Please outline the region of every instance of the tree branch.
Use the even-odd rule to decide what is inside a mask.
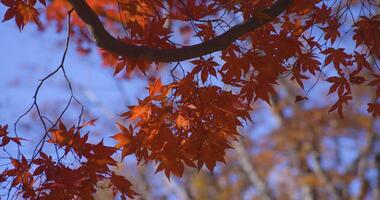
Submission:
[[[268,187],[265,182],[259,175],[250,161],[249,155],[247,151],[241,142],[236,141],[232,143],[236,151],[239,164],[242,168],[244,173],[248,176],[248,179],[253,186],[257,189],[261,199],[268,200],[273,200],[274,198]]]
[[[121,56],[127,56],[134,59],[143,59],[152,61],[169,62],[174,62],[186,60],[208,54],[225,49],[226,48],[244,34],[254,30],[269,22],[270,20],[257,20],[252,18],[246,22],[236,25],[222,34],[208,41],[190,46],[185,46],[181,48],[162,49],[126,44],[112,36],[105,28],[97,15],[87,3],[85,0],[68,0],[78,15],[88,26],[91,33],[93,34],[96,44],[100,47],[108,51]],[[280,15],[282,12],[290,6],[293,0],[278,0],[272,7],[264,10],[263,13],[269,16],[273,19]]]

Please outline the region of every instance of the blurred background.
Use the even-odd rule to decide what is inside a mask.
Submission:
[[[295,103],[295,97],[299,92],[295,84],[285,78],[277,88],[278,95],[272,97],[272,106],[262,102],[255,103],[252,115],[254,123],[248,123],[240,129],[241,141],[233,143],[235,150],[229,150],[226,158],[227,164],[220,163],[214,171],[186,169],[183,178],[172,177],[170,181],[161,173],[154,174],[156,166],[152,164],[137,166],[134,157],[130,156],[114,170],[119,174],[125,175],[135,185],[134,189],[141,194],[138,199],[267,199],[380,199],[380,121],[366,113],[367,103],[375,94],[367,87],[353,87],[354,100],[345,108],[345,119],[340,119],[335,113],[331,114],[327,112],[334,97],[326,97],[328,87],[322,83],[315,86],[312,80],[304,87],[313,89],[308,93],[309,100]],[[9,124],[11,131],[16,120],[33,104],[33,95],[40,80],[59,66],[64,47],[65,32],[58,32],[54,26],[39,32],[34,25],[28,25],[21,33],[13,22],[0,23],[0,124]],[[118,132],[114,121],[120,121],[119,114],[127,110],[127,106],[136,103],[138,98],[144,98],[147,94],[145,90],[150,74],[145,77],[141,74],[127,79],[121,76],[113,76],[113,69],[105,66],[97,50],[91,46],[92,51],[83,55],[78,54],[76,43],[71,43],[64,67],[73,86],[74,95],[84,106],[84,116],[87,120],[98,118],[95,126],[91,128],[91,140],[97,142],[104,138],[105,143],[111,145],[115,142],[109,137]],[[45,117],[55,119],[65,107],[70,96],[70,91],[62,73],[57,73],[44,83],[37,99]],[[28,140],[22,148],[27,152],[33,151],[33,143],[37,142],[42,133],[43,127],[37,118],[36,111],[32,110],[18,124],[19,135]],[[80,104],[73,102],[63,117],[65,124],[74,124],[81,110]],[[111,199],[111,190],[99,189],[96,195],[97,199]],[[151,72],[165,80],[169,80],[168,70],[163,67],[159,72]],[[339,46],[346,48],[354,48],[350,40],[343,40]],[[6,11],[0,6],[0,17]]]

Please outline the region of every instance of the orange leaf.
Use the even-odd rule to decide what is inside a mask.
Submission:
[[[178,115],[177,119],[176,117],[176,123],[178,127],[186,129],[190,126],[190,124],[189,120],[188,120],[181,115]]]

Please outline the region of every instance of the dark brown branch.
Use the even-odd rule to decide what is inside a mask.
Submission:
[[[206,42],[190,46],[185,46],[181,48],[164,49],[152,48],[144,46],[137,46],[124,43],[112,36],[105,28],[97,15],[86,2],[85,0],[68,0],[78,15],[88,26],[90,31],[93,35],[97,45],[98,46],[108,51],[121,56],[127,56],[130,58],[164,62],[174,62],[186,60],[219,51],[226,48],[244,34],[254,30],[269,22],[271,20],[261,20],[251,19],[241,24],[236,25],[224,33]],[[279,0],[270,8],[263,11],[264,13],[274,19],[290,6],[293,0]]]

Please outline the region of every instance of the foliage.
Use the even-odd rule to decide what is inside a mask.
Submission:
[[[371,0],[358,1],[284,0],[273,1],[265,0],[252,1],[198,0],[120,0],[116,2],[109,0],[96,1],[74,0],[61,1],[29,0],[1,0],[1,6],[7,7],[2,21],[15,21],[20,30],[30,23],[36,23],[41,31],[50,26],[57,26],[57,31],[63,31],[65,20],[69,22],[66,49],[60,66],[44,80],[60,70],[65,74],[64,61],[69,40],[76,40],[78,53],[87,54],[92,48],[84,48],[95,42],[105,65],[112,66],[115,75],[129,78],[140,75],[151,76],[156,71],[172,67],[169,72],[173,82],[164,84],[159,76],[150,79],[147,89],[149,94],[121,115],[125,122],[116,122],[120,131],[112,137],[117,143],[115,147],[104,145],[102,141],[96,144],[88,143],[89,133],[83,134],[83,128],[95,124],[94,120],[83,123],[80,115],[77,125],[67,128],[59,118],[50,125],[42,115],[38,115],[46,130],[32,157],[28,159],[19,150],[17,158],[10,156],[11,165],[0,174],[0,182],[10,181],[9,190],[16,189],[23,198],[38,199],[62,198],[67,199],[91,199],[101,181],[123,198],[136,196],[131,183],[122,176],[116,174],[109,168],[117,164],[113,156],[120,150],[122,159],[131,154],[135,155],[139,163],[157,162],[156,172],[163,171],[169,179],[172,174],[181,178],[186,167],[201,169],[204,165],[212,172],[218,162],[225,162],[225,153],[239,138],[238,128],[252,121],[251,114],[255,103],[260,101],[277,106],[278,89],[284,81],[295,83],[298,91],[292,96],[297,104],[315,98],[309,94],[316,84],[329,84],[327,95],[336,97],[327,112],[336,112],[340,118],[344,118],[346,105],[352,104],[354,88],[367,88],[372,98],[366,102],[368,112],[375,118],[380,116],[380,71],[378,64],[380,53],[380,15],[374,14],[379,4]],[[5,148],[12,142],[19,147],[23,139],[17,136],[9,136],[7,125],[0,127],[1,147]],[[322,171],[315,170],[318,177],[305,173],[300,182],[313,186],[328,182]],[[57,154],[55,159],[44,151],[44,143],[54,144]],[[299,151],[306,151],[297,137],[287,145],[301,145]],[[76,166],[64,165],[64,159],[73,159],[78,161]],[[36,91],[33,107],[40,111],[36,99],[43,80]],[[341,46],[347,39],[353,41],[353,48]],[[70,100],[78,101],[71,92]],[[330,189],[332,194],[337,195],[334,188]],[[43,14],[47,18],[40,21]],[[284,148],[279,142],[279,149]],[[194,44],[197,39],[200,43]]]

